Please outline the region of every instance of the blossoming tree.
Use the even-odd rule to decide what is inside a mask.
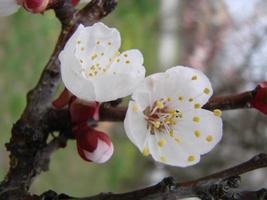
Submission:
[[[20,6],[32,13],[41,13],[53,8],[62,25],[62,29],[54,51],[44,70],[42,75],[36,87],[30,91],[27,97],[27,105],[21,117],[15,124],[12,130],[12,136],[7,148],[10,153],[10,168],[5,180],[0,184],[0,199],[80,199],[64,194],[58,194],[52,190],[39,195],[33,195],[28,192],[33,179],[43,171],[47,170],[51,154],[59,148],[65,147],[67,140],[75,138],[77,146],[77,153],[86,161],[101,164],[111,159],[115,147],[107,134],[97,129],[97,123],[103,120],[124,122],[125,133],[133,144],[137,147],[144,156],[150,156],[157,162],[178,167],[187,167],[198,163],[202,155],[207,154],[218,144],[223,137],[222,110],[226,110],[242,108],[254,108],[265,114],[267,109],[267,89],[266,82],[260,83],[254,90],[228,96],[214,97],[210,81],[201,71],[183,66],[170,67],[166,72],[161,72],[145,77],[144,57],[139,50],[133,49],[122,52],[119,51],[123,39],[116,28],[111,28],[98,21],[110,13],[117,4],[117,0],[93,0],[79,11],[75,7],[79,1],[57,0],[1,0],[0,5],[0,15],[4,16],[14,13]],[[198,179],[185,182],[177,182],[170,177],[155,185],[123,194],[116,194],[108,193],[82,199],[178,199],[195,197],[203,199],[267,199],[267,193],[265,189],[257,191],[246,191],[238,190],[241,174],[267,166],[267,155],[262,153],[239,165]],[[55,93],[61,79],[66,87],[55,101]],[[127,108],[120,105],[120,99],[132,96]],[[60,134],[48,143],[48,137],[55,130]]]

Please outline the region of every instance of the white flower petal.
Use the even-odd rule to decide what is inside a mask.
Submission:
[[[221,140],[222,136],[222,120],[220,117],[216,116],[211,112],[203,109],[199,109],[188,113],[184,113],[182,120],[179,121],[175,127],[175,135],[181,138],[181,143],[189,152],[201,154],[201,155],[206,153],[213,149],[217,143]],[[199,120],[199,122],[195,122],[194,119],[196,116]]]
[[[162,90],[158,90],[158,88],[160,85],[159,81],[160,82],[163,79],[164,73],[156,73],[154,74],[149,76],[145,78],[145,80],[141,83],[139,85],[135,90],[132,96],[132,99],[139,103],[143,109],[144,109],[149,106],[152,106],[156,98],[157,99],[162,97],[160,96],[166,96],[164,92],[166,90],[160,91]]]
[[[209,80],[205,74],[198,70],[192,68],[181,66],[176,66],[166,71],[167,76],[169,76],[168,80],[169,80],[173,83],[173,87],[169,88],[170,93],[175,93],[175,97],[183,96],[185,100],[189,100],[191,98],[194,100],[192,101],[199,104],[202,106],[208,101],[211,96],[212,96],[213,92],[210,81]],[[178,85],[180,85],[182,89],[176,93]],[[176,86],[174,85],[177,84]]]
[[[130,101],[129,104],[129,108],[128,108],[124,122],[124,127],[127,135],[132,142],[138,147],[140,151],[143,151],[146,141],[148,134],[150,134],[147,129],[147,122],[144,118],[143,112],[140,109],[139,105],[138,105],[132,101]]]
[[[164,134],[154,134],[156,135],[151,135],[149,139],[149,150],[153,158],[157,161],[166,164],[174,166],[185,167],[193,165],[199,162],[200,158],[200,154],[195,154],[189,153],[185,151],[184,147],[179,144],[172,138],[167,134],[163,135]],[[160,144],[162,141],[166,141],[162,143],[165,145]]]
[[[133,91],[144,78],[145,74],[145,69],[143,65],[143,57],[141,53],[137,50],[130,50],[125,52],[115,59],[109,70],[106,75],[96,76],[94,80],[92,78],[96,93],[96,101],[102,102],[114,100],[118,98],[124,97],[130,95]],[[120,59],[121,62],[117,62],[116,59]],[[128,60],[130,63],[126,64]],[[127,58],[124,56],[127,55]]]
[[[207,77],[201,72],[197,70],[188,67],[179,66],[171,68],[164,73],[157,73],[146,77],[145,82],[136,89],[133,95],[134,101],[139,95],[139,93],[148,93],[151,99],[151,104],[157,100],[170,97],[173,101],[169,103],[172,108],[177,108],[181,111],[185,111],[193,109],[195,104],[202,106],[206,103],[212,94],[212,90],[211,85]]]
[[[0,3],[0,16],[6,16],[10,15],[14,13],[19,9],[20,5],[19,6],[16,0],[1,0]]]
[[[121,41],[120,34],[115,28],[110,28],[103,24],[99,22],[100,23],[96,23],[92,26],[87,27],[81,32],[77,38],[75,54],[78,60],[82,60],[83,61],[82,65],[85,67],[96,65],[102,68],[104,68],[109,65],[114,59],[121,45]]]
[[[83,100],[94,99],[95,99],[95,94],[93,85],[90,80],[84,79],[81,74],[78,71],[79,62],[77,60],[74,56],[74,55],[67,51],[65,55],[65,53],[61,53],[59,57],[61,64],[61,76],[65,86],[73,94]],[[75,71],[75,67],[76,65],[76,69]]]

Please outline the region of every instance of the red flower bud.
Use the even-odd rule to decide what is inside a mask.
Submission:
[[[52,102],[52,104],[54,107],[59,109],[64,107],[64,106],[68,105],[72,97],[75,97],[65,88],[58,98]]]
[[[261,112],[267,115],[267,82],[263,82],[259,84],[256,89],[256,94],[255,98],[251,101],[251,105],[254,109],[255,108]]]
[[[23,3],[23,7],[27,10],[34,13],[39,13],[45,11],[48,5],[49,1],[50,0],[24,0]]]
[[[81,1],[79,0],[71,0],[72,5],[74,6],[79,5],[77,4]]]
[[[109,137],[105,133],[101,132],[89,127],[84,123],[80,124],[73,129],[77,142],[77,149],[80,156],[86,161],[98,163],[103,163],[109,160],[113,153],[113,145]]]
[[[64,90],[56,100],[51,103],[54,107],[59,109],[64,107],[68,105],[69,107],[71,117],[71,121],[76,124],[78,123],[85,122],[89,119],[99,120],[99,113],[100,103],[96,102],[87,102],[79,99],[72,94],[66,89],[64,89]]]
[[[82,100],[76,99],[72,101],[70,105],[70,110],[71,118],[72,122],[76,124],[78,123],[85,122],[89,119],[91,118],[95,120],[98,120],[99,118],[99,110],[100,104],[97,102],[86,102]]]

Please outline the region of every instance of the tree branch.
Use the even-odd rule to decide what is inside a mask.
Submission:
[[[239,165],[233,167],[214,174],[191,181],[187,182],[180,183],[176,183],[173,178],[169,177],[164,179],[159,183],[155,185],[145,188],[130,192],[118,194],[108,193],[102,193],[98,195],[89,197],[80,198],[70,197],[64,194],[57,195],[55,192],[51,191],[44,193],[39,199],[59,200],[57,199],[64,200],[153,200],[173,200],[181,198],[194,197],[198,197],[204,200],[222,199],[225,200],[265,200],[267,197],[267,189],[262,189],[258,191],[241,191],[237,189],[239,186],[241,181],[239,175],[249,172],[253,170],[262,168],[267,167],[267,154],[260,154],[255,156],[251,159]]]

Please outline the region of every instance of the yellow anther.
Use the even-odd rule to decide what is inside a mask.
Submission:
[[[118,51],[114,54],[117,56],[121,55],[120,54],[120,52]]]
[[[195,109],[197,109],[201,108],[201,105],[198,103],[197,102],[194,106]]]
[[[97,58],[97,54],[95,54],[90,58],[93,60]]]
[[[180,118],[183,118],[183,113],[180,112],[176,115]]]
[[[83,47],[79,50],[84,51],[85,48]]]
[[[175,126],[177,123],[175,121],[171,120],[170,122],[172,123],[170,124]]]
[[[207,143],[208,142],[212,142],[213,140],[213,136],[212,135],[208,135],[206,138]]]
[[[166,162],[166,157],[165,156],[161,156],[160,158],[161,162]]]
[[[210,89],[208,88],[206,88],[202,91],[206,94],[209,94],[210,93]]]
[[[137,112],[139,110],[139,106],[137,104],[133,104],[132,109],[133,112]]]
[[[193,116],[193,121],[197,123],[201,122],[200,121],[200,117],[196,116],[194,118]]]
[[[184,99],[184,97],[183,96],[179,96],[178,99],[179,101],[183,101]]]
[[[144,156],[148,156],[150,153],[148,148],[146,146],[143,150],[143,154]]]
[[[119,63],[120,61],[120,59],[117,59],[116,62]]]
[[[124,63],[129,64],[131,62],[128,60]]]
[[[221,117],[222,113],[223,112],[219,109],[215,109],[213,112],[215,116],[220,117]]]
[[[128,54],[124,54],[124,57],[128,57]]]
[[[165,99],[169,102],[173,100],[171,99],[173,98],[169,97]]]
[[[166,140],[164,138],[162,139],[158,142],[159,147],[163,147],[166,143]]]
[[[191,102],[193,101],[193,98],[189,98],[188,101]]]
[[[79,40],[77,40],[77,44],[80,44],[82,42]]]
[[[193,77],[192,75],[192,80],[197,80],[197,76],[195,74]]]
[[[161,124],[160,121],[156,121],[155,123],[154,121],[154,126],[157,128],[159,128]]]
[[[177,111],[175,110],[170,110],[169,113],[173,116],[171,117],[175,117],[177,115]]]
[[[191,155],[189,156],[188,157],[188,161],[191,162],[195,161],[196,157],[195,159],[195,156]]]
[[[157,107],[161,109],[164,108],[164,104],[160,101],[157,101],[156,104]]]
[[[176,137],[175,139],[174,139],[177,144],[180,144],[181,142],[181,140],[180,139]]]
[[[199,138],[201,136],[201,132],[198,130],[197,130],[194,132],[195,136],[195,137]]]
[[[170,137],[174,137],[174,130],[171,129],[169,132]]]

